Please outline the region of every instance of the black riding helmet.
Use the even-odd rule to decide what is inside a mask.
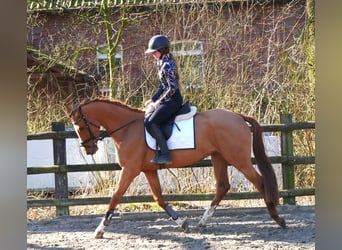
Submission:
[[[166,36],[162,35],[155,35],[150,39],[148,44],[148,48],[145,52],[145,54],[151,53],[159,50],[163,48],[170,48],[170,42]]]

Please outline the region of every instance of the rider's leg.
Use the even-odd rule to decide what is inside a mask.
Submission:
[[[177,111],[172,103],[169,103],[165,104],[161,104],[145,121],[145,125],[147,130],[151,135],[151,136],[155,138],[160,148],[161,154],[157,156],[151,162],[155,164],[168,164],[172,163],[170,152],[169,152],[165,137],[160,128],[160,125],[164,123],[168,120],[169,120],[173,113]]]
[[[168,164],[172,163],[172,159],[167,146],[166,140],[160,128],[157,124],[154,123],[150,125],[149,131],[152,136],[156,139],[158,145],[159,145],[161,153],[160,154],[156,156],[156,158],[151,161],[152,163],[157,164]]]

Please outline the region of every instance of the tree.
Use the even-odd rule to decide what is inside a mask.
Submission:
[[[117,10],[117,12],[121,12],[121,19],[119,20],[120,24],[119,28],[117,31],[112,28],[111,18],[112,14],[112,9],[108,7],[107,1],[102,1],[101,5],[100,14],[103,19],[105,26],[107,45],[107,54],[109,69],[109,85],[111,92],[111,98],[115,99],[117,91],[118,85],[116,82],[114,77],[115,73],[115,66],[114,57],[121,39],[125,27],[128,22],[127,15],[128,10],[129,12],[129,7],[124,7]]]

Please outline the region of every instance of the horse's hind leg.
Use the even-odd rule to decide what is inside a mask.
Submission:
[[[156,170],[152,170],[154,171],[145,171],[144,173],[147,179],[151,189],[153,196],[154,199],[157,204],[164,209],[167,214],[185,231],[189,230],[188,229],[188,221],[185,219],[181,219],[177,212],[172,209],[165,201],[162,195],[161,187],[159,178]]]
[[[206,225],[207,220],[214,214],[216,208],[219,204],[223,198],[224,196],[228,191],[230,187],[227,171],[227,163],[220,154],[216,153],[212,154],[211,159],[214,169],[214,174],[216,181],[216,193],[214,198],[211,203],[211,204],[204,213],[201,219],[198,224],[199,227],[205,227]]]

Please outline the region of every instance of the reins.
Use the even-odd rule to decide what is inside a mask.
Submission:
[[[106,136],[106,132],[109,136],[112,134],[120,130],[129,125],[137,120],[138,119],[134,119],[116,129],[115,129],[110,132],[104,131],[101,132],[99,137],[97,138],[101,138],[99,140],[105,139],[103,138]],[[102,137],[101,135],[102,133]]]

